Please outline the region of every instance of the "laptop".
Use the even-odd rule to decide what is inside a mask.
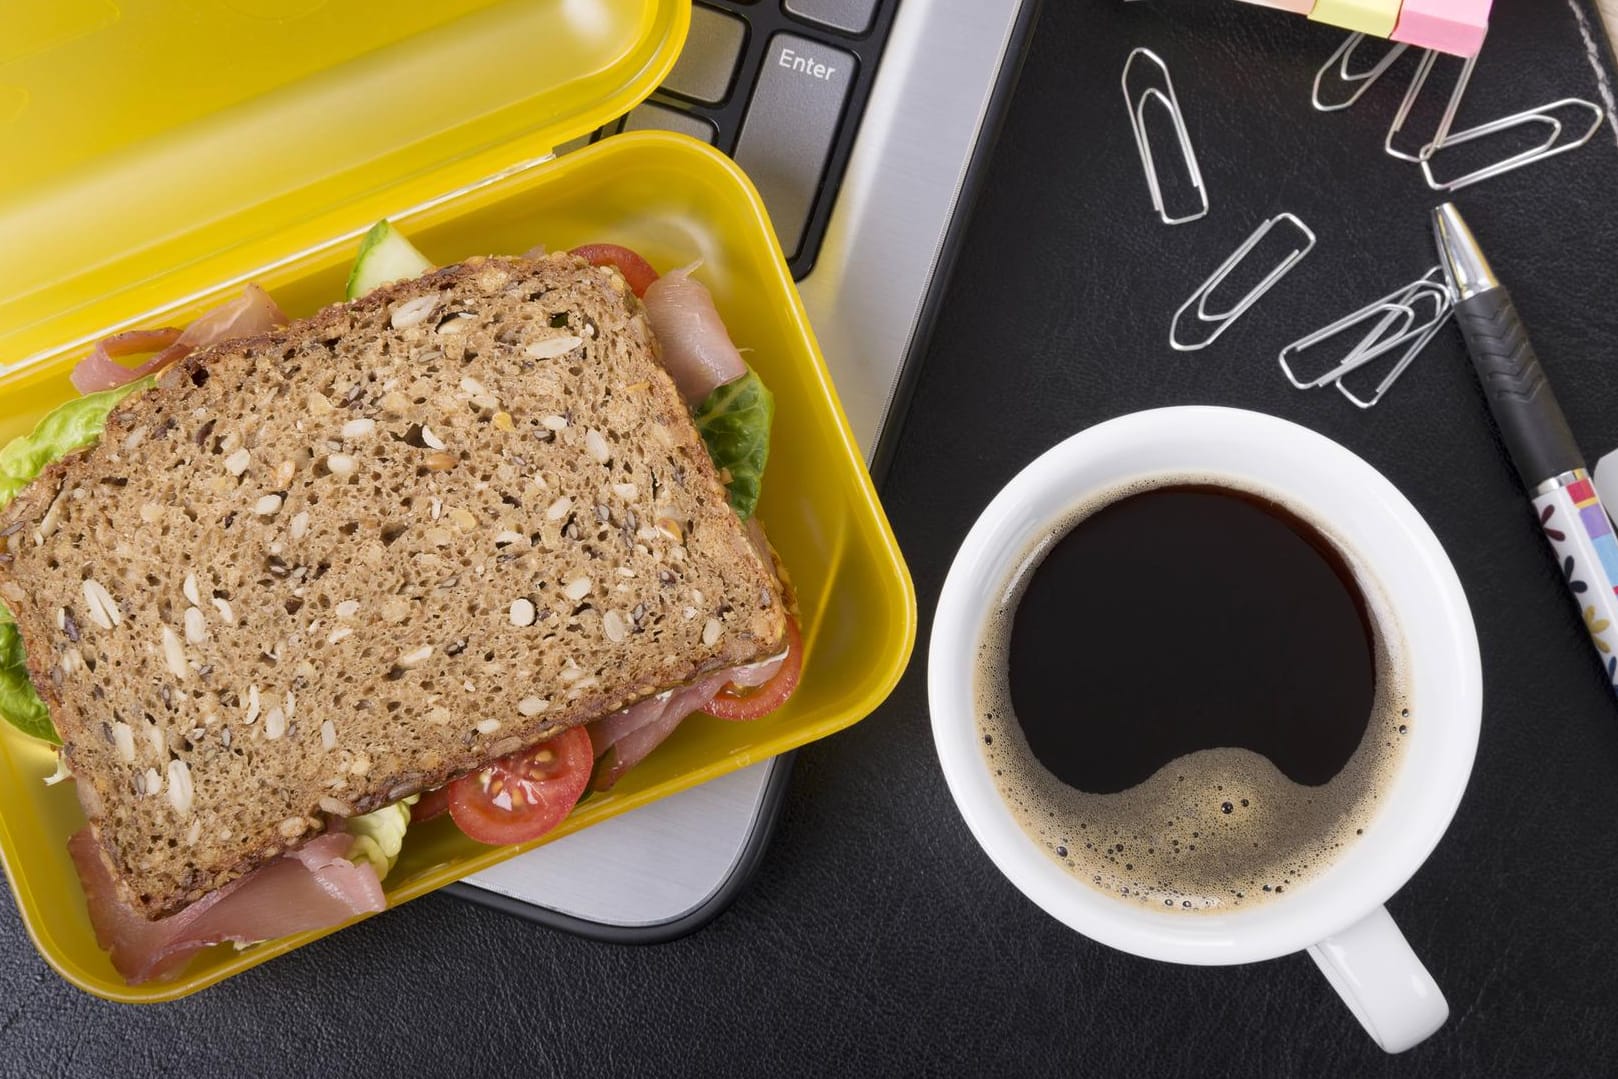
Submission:
[[[671,129],[708,142],[738,161],[761,190],[852,427],[878,482],[900,422],[971,199],[1030,34],[1038,0],[694,0],[689,39],[669,77],[647,101],[602,130],[557,150],[561,154],[628,130]],[[698,928],[724,909],[758,862],[778,817],[791,767],[790,755],[763,762],[548,844],[451,887],[455,894],[585,936],[628,943],[668,940]]]

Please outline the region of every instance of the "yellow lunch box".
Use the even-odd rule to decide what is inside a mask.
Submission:
[[[759,195],[732,161],[700,142],[660,131],[624,134],[556,159],[550,151],[626,112],[655,88],[677,58],[690,22],[690,0],[438,0],[431,4],[346,0],[24,0],[0,13],[0,135],[8,159],[0,175],[0,445],[75,394],[66,376],[95,340],[119,329],[183,324],[256,280],[295,318],[339,300],[360,234],[387,216],[434,262],[598,241],[629,245],[662,271],[696,260],[734,339],[777,396],[777,418],[759,512],[799,591],[806,653],[801,687],[786,707],[756,723],[694,719],[608,793],[589,798],[548,840],[827,735],[868,715],[893,689],[913,649],[916,615],[912,584],[844,416]],[[54,749],[0,723],[0,858],[28,930],[48,963],[75,985],[110,1000],[141,1002],[177,999],[319,937],[312,932],[239,950],[208,949],[176,981],[126,986],[95,941],[66,840],[84,821],[71,785],[44,786],[55,765]],[[472,843],[445,818],[413,827],[386,887],[390,908],[526,850]]]

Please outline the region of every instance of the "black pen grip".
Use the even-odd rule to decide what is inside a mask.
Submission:
[[[1467,342],[1479,378],[1501,434],[1527,490],[1531,493],[1544,480],[1584,467],[1582,455],[1506,289],[1498,287],[1457,302],[1454,314]]]

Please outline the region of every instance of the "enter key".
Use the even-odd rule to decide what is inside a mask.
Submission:
[[[733,157],[747,173],[762,194],[782,247],[790,259],[798,251],[827,167],[858,60],[847,52],[793,34],[781,33],[771,38]]]

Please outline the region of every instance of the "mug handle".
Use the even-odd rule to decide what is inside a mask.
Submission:
[[[1361,1024],[1384,1051],[1397,1054],[1413,1047],[1435,1032],[1448,1017],[1449,1009],[1444,996],[1384,907],[1379,906],[1361,921],[1307,949],[1310,956]]]

